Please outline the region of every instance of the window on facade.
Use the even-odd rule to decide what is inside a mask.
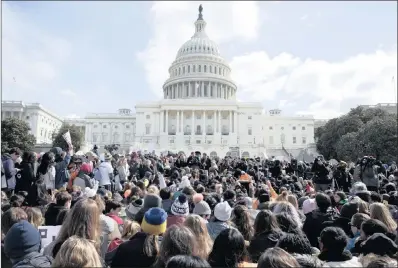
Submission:
[[[203,134],[202,133],[201,130],[201,126],[199,125],[197,125],[196,129],[196,133],[194,134],[199,135]]]
[[[296,141],[296,137],[293,137],[293,144],[296,144],[297,140]]]
[[[201,119],[201,115],[199,114],[197,114],[196,117],[196,119]]]
[[[126,125],[125,128],[128,129],[130,128],[130,125]]]
[[[102,133],[102,139],[103,141],[107,141],[107,138],[108,134],[106,133]]]
[[[306,137],[302,137],[302,144],[306,144]]]
[[[149,135],[151,131],[151,125],[150,124],[146,124],[145,128],[146,130],[146,135]]]
[[[31,118],[28,116],[26,116],[26,119],[29,120]]]
[[[174,144],[174,139],[170,139],[169,142],[170,144]]]
[[[225,120],[228,118],[226,114],[222,114],[222,119]]]
[[[219,67],[219,75],[221,75],[221,67]]]
[[[117,129],[118,129],[118,126],[116,124],[114,128]]]
[[[291,128],[294,130],[296,130],[296,127],[294,126]]]
[[[212,115],[207,115],[207,119],[210,120],[212,119]]]
[[[284,130],[284,127],[282,125],[281,130]]]
[[[207,72],[207,67],[208,66],[204,65],[204,72]]]
[[[150,115],[146,115],[146,119],[150,119]]]
[[[183,66],[183,74],[185,74],[185,66]]]
[[[248,120],[251,120],[252,118],[252,116],[248,116]]]
[[[179,67],[178,74],[179,75],[181,75],[181,67]]]
[[[209,66],[209,72],[212,73],[212,66]]]
[[[190,140],[185,140],[185,144],[188,145],[190,144]]]
[[[94,128],[97,128],[97,125],[94,125]]]
[[[193,65],[193,72],[196,72],[196,65]]]
[[[188,67],[188,73],[190,73],[190,66],[188,65],[187,69]]]
[[[274,142],[273,136],[269,136],[269,144],[273,144]]]
[[[103,128],[107,128],[107,126],[105,125],[103,125]]]
[[[248,128],[248,135],[252,135],[252,128]]]
[[[273,130],[273,127],[271,126],[269,126],[269,130]]]
[[[198,72],[201,72],[201,65],[198,65]]]
[[[305,130],[306,129],[305,126],[302,126],[302,130]]]
[[[201,140],[196,140],[196,144],[201,144]]]

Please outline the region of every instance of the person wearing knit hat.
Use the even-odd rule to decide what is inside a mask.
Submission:
[[[215,221],[207,223],[207,226],[209,234],[213,240],[214,241],[220,232],[231,227],[228,223],[229,220],[231,216],[232,210],[230,206],[227,201],[223,201],[215,206],[214,213]]]
[[[142,231],[148,234],[155,235],[159,235],[163,234],[166,230],[167,224],[167,214],[163,209],[156,207],[155,208],[151,208],[146,212],[145,212],[143,220],[141,226]]]
[[[303,202],[303,206],[302,210],[304,214],[307,214],[311,212],[316,209],[316,204],[315,199],[308,199]]]
[[[194,208],[192,213],[200,216],[206,221],[207,224],[209,217],[210,219],[211,211],[210,207],[207,202],[203,201],[199,201],[201,202],[196,203]]]
[[[127,206],[126,211],[125,209],[126,214],[129,219],[134,220],[136,215],[140,210],[143,206],[144,202],[143,199],[137,199],[135,200]]]
[[[155,207],[160,208],[162,207],[162,200],[158,195],[152,194],[147,194],[144,198],[144,202],[143,206],[138,212],[135,216],[135,221],[139,222],[137,223],[142,223],[143,218],[146,211],[147,211],[151,208]]]
[[[159,252],[159,239],[158,235],[165,234],[167,222],[167,213],[162,209],[158,207],[153,207],[146,211],[143,217],[141,225],[141,232],[138,232],[127,241],[119,245],[112,259],[112,267],[152,267],[156,260]],[[150,240],[150,244],[146,242]]]
[[[167,228],[168,228],[173,225],[176,225],[183,224],[185,220],[185,217],[188,216],[189,212],[189,208],[187,196],[184,194],[180,194],[176,200],[173,203],[170,210],[172,214],[168,217]]]

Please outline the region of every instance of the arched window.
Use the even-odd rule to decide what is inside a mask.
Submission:
[[[196,70],[196,65],[193,65],[193,71],[195,74]]]
[[[205,74],[207,71],[207,67],[208,66],[204,65],[204,70]]]
[[[209,72],[212,73],[212,66],[210,64],[209,68]]]
[[[183,66],[183,74],[185,74],[185,66]]]
[[[219,67],[219,75],[221,75],[221,67]]]
[[[207,134],[213,134],[213,129],[211,125],[208,125],[207,128]]]
[[[198,135],[201,135],[202,134],[201,127],[202,126],[198,125],[196,127],[196,133],[194,134]]]
[[[188,73],[190,73],[190,65],[188,65]]]
[[[189,125],[186,125],[185,128],[185,134],[191,134],[191,130]]]
[[[201,72],[201,65],[198,65],[198,72]]]
[[[182,74],[181,73],[181,67],[179,67],[178,75]]]

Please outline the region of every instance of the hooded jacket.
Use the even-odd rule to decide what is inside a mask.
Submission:
[[[39,253],[41,245],[41,239],[39,231],[32,225],[28,221],[23,220],[13,225],[6,235],[5,240],[5,245],[4,250],[6,255],[10,258],[13,268],[22,267],[51,267],[53,259],[48,256],[44,256],[40,253]]]
[[[7,183],[8,189],[14,189],[16,183],[15,176],[17,172],[16,168],[15,170],[15,165],[13,160],[12,159],[10,154],[7,153],[2,156],[2,160],[5,176]]]

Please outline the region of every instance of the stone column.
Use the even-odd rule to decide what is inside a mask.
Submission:
[[[232,131],[232,111],[229,111],[229,133],[233,132]]]
[[[180,124],[180,132],[183,133],[184,131],[184,112],[182,109],[181,113]]]
[[[192,111],[192,122],[191,131],[191,135],[193,136],[195,132],[195,114],[193,109]]]
[[[165,131],[168,136],[168,129],[169,131],[168,125],[169,127],[168,120],[169,110],[164,111],[166,112],[166,125],[165,123],[166,127],[165,125]]]
[[[160,116],[160,131],[158,132],[163,133],[164,133],[164,111],[161,111]]]
[[[221,125],[221,111],[218,111],[218,127],[220,134],[222,132]]]
[[[177,120],[176,127],[176,134],[179,134],[180,130],[180,112],[178,109],[177,114],[177,118],[176,122]]]
[[[234,112],[234,133],[237,134],[238,132],[238,122],[237,118],[238,114],[235,110]]]
[[[204,109],[203,114],[203,133],[202,131],[203,135],[206,135],[206,112]]]

